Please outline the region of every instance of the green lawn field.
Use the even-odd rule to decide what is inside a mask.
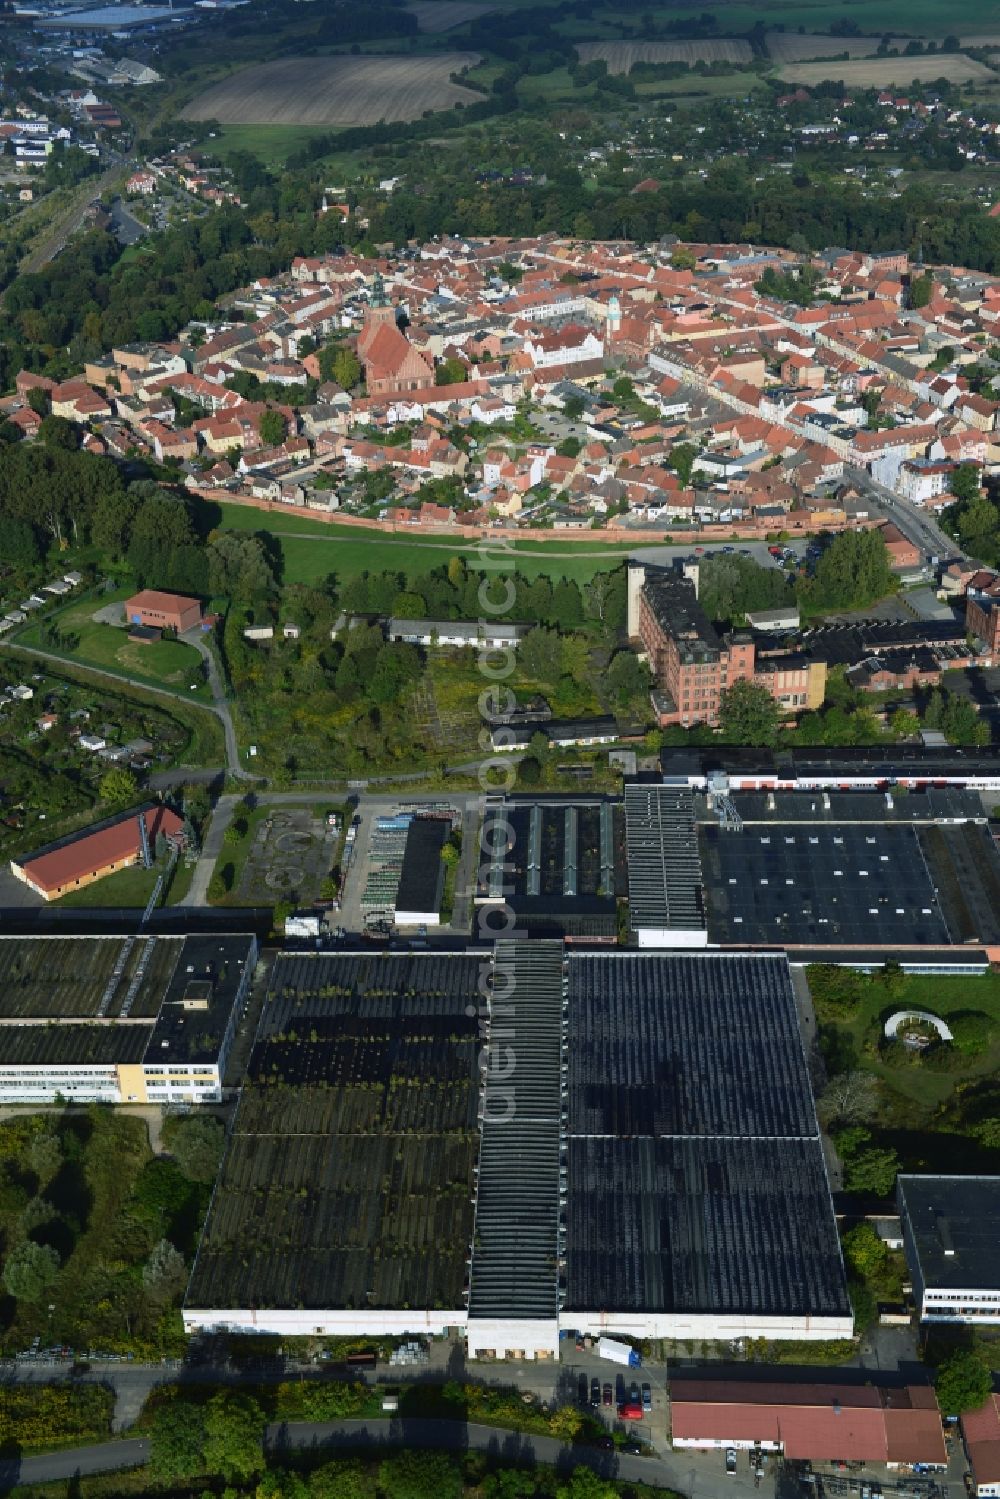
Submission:
[[[148,870],[140,866],[124,869],[62,897],[52,904],[60,908],[107,909],[124,908],[144,909],[155,887],[157,878],[166,871],[166,863],[161,863]],[[184,898],[191,883],[194,868],[179,861],[171,880],[165,901],[161,900],[161,904],[173,905]]]
[[[165,640],[144,644],[130,642],[124,629],[95,621],[92,617],[98,608],[114,601],[116,595],[102,595],[99,604],[93,596],[70,606],[50,618],[61,634],[72,638],[72,645],[53,645],[44,637],[42,622],[31,625],[18,636],[18,643],[48,651],[74,664],[91,665],[148,685],[165,687],[188,694],[193,701],[210,701],[210,691],[202,679],[202,660],[193,646],[177,640]],[[124,599],[133,590],[120,589],[117,595]],[[196,691],[190,691],[192,684],[197,684]]]
[[[364,571],[377,572],[394,567],[411,579],[459,554],[472,567],[481,549],[475,541],[393,536],[375,532],[365,533],[353,528],[224,502],[220,504],[223,529],[266,531],[280,540],[284,561],[284,581],[310,583],[323,580],[332,572],[340,581]],[[636,548],[633,544],[561,537],[551,542],[533,541],[528,536],[514,543],[518,571],[529,577],[542,575],[571,578],[583,584],[597,573],[613,569]],[[670,552],[672,544],[664,543],[664,552]]]
[[[225,124],[206,140],[205,147],[224,158],[235,152],[248,152],[254,155],[269,169],[283,168],[289,156],[300,150],[317,136],[331,134],[331,126],[266,124]]]
[[[1000,1068],[1000,1039],[979,1056],[971,1056],[961,1072],[941,1072],[918,1065],[890,1066],[866,1054],[864,1048],[865,1039],[873,1036],[885,1015],[896,1009],[924,1009],[944,1019],[958,1011],[981,1011],[1000,1023],[1000,974],[991,972],[983,976],[908,976],[898,1001],[890,998],[883,987],[874,983],[865,993],[857,1014],[848,1022],[837,1022],[837,1028],[850,1032],[858,1049],[861,1066],[877,1074],[894,1090],[918,1104],[933,1107],[947,1100],[959,1083],[992,1075]]]

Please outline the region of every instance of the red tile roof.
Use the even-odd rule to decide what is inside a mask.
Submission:
[[[1000,1396],[993,1394],[980,1410],[963,1414],[961,1424],[975,1481],[978,1487],[1000,1482]]]
[[[140,852],[139,815],[129,813],[108,827],[81,837],[60,848],[20,861],[20,866],[34,886],[47,893],[58,889],[77,879],[82,879]],[[143,814],[150,842],[154,843],[160,831],[168,838],[179,836],[183,829],[183,820],[164,806],[149,807]]]
[[[720,1381],[674,1382],[671,1391],[671,1422],[674,1439],[779,1443],[789,1459],[890,1461],[946,1463],[942,1426],[933,1390],[917,1387],[895,1390],[827,1385],[735,1384]]]

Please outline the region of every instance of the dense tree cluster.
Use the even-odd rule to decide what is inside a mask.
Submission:
[[[800,585],[800,595],[813,607],[823,609],[862,608],[898,589],[899,581],[892,571],[888,552],[880,529],[842,531],[826,546],[818,559],[813,577]]]
[[[795,603],[794,587],[781,569],[771,566],[762,566],[749,558],[734,554],[714,553],[699,563],[699,601],[711,620],[729,624],[740,620],[749,612],[780,607]]]

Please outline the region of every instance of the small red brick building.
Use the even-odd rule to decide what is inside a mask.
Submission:
[[[157,590],[144,589],[124,602],[124,609],[127,622],[157,629],[171,628],[179,634],[199,626],[202,619],[202,606],[198,599]]]

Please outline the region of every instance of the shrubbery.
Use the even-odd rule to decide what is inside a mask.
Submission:
[[[52,1383],[0,1387],[0,1447],[8,1449],[14,1445],[22,1450],[41,1450],[58,1446],[70,1446],[103,1440],[109,1436],[114,1404],[114,1391],[97,1384]]]

